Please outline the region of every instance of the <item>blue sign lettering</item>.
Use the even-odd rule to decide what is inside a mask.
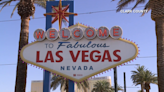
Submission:
[[[69,42],[58,42],[59,44],[57,49],[58,49],[62,46],[66,46],[66,48],[79,48],[77,47],[82,48],[93,48],[98,47],[99,49],[99,47],[103,48],[110,47],[105,44],[107,43],[99,43],[101,44],[97,43],[99,44],[93,43],[91,42],[93,41],[90,41],[86,44],[79,44],[79,42],[74,43],[76,44],[72,44]],[[64,43],[67,44],[67,45],[64,45]],[[68,43],[69,43],[70,44],[68,44]]]
[[[93,67],[92,66],[61,66],[60,70],[89,70],[93,70]],[[64,68],[66,67],[66,69]]]

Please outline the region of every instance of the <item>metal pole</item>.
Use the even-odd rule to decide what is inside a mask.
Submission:
[[[124,71],[124,92],[126,92],[126,75]]]
[[[71,80],[69,80],[68,85],[69,83],[68,88],[69,88],[68,92],[74,92],[74,82]],[[69,15],[69,26],[72,26],[74,23],[74,15]],[[74,10],[74,2],[72,1],[70,1],[69,12],[72,12],[73,14]]]
[[[50,92],[50,78],[51,80],[50,72],[48,71],[44,71],[43,80],[43,92]],[[54,6],[58,6],[59,1],[47,1],[46,4],[46,13],[50,13],[52,10],[52,8],[50,7]],[[62,0],[62,6],[65,6],[69,4],[69,12],[74,12],[74,11],[73,8],[74,10],[74,5],[73,1],[65,1],[63,2]],[[46,30],[52,27],[51,20],[52,22],[52,17],[49,15],[47,15],[46,18]],[[74,92],[74,82],[70,80],[69,81],[69,92]],[[69,26],[73,25],[74,21],[74,15],[70,15],[69,18]]]
[[[51,78],[50,72],[45,70],[44,72],[43,70],[43,92],[50,92],[50,76]],[[46,15],[46,30],[47,30],[52,27],[52,26],[51,22],[52,18],[49,14],[47,17]],[[50,2],[46,2],[47,6],[46,4],[46,13],[52,12],[51,11],[51,6],[48,6]]]
[[[114,71],[114,80],[115,88],[115,92],[118,92],[118,89],[117,85],[118,87],[117,82],[117,68],[115,66]]]

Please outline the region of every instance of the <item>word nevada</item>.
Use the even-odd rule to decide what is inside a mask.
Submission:
[[[33,34],[35,39],[37,40],[35,41],[42,41],[46,38],[51,41],[53,41],[57,39],[58,37],[63,40],[67,40],[71,38],[71,37],[75,40],[79,40],[83,38],[84,37],[89,40],[93,39],[97,36],[100,39],[107,39],[109,36],[113,38],[114,39],[119,39],[122,35],[122,30],[119,26],[115,26],[110,29],[110,31],[107,27],[101,26],[103,27],[98,28],[98,30],[95,29],[91,27],[83,28],[78,27],[74,27],[74,28],[70,30],[69,28],[63,28],[59,31],[55,30],[57,29],[51,28],[50,28],[46,31],[42,30],[44,29],[39,29],[35,30],[34,34]]]

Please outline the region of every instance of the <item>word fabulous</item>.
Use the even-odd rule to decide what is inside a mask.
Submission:
[[[35,41],[43,41],[46,37],[49,40],[53,41],[57,39],[58,37],[63,40],[67,40],[71,37],[76,40],[79,40],[83,38],[83,36],[88,39],[90,40],[95,38],[96,36],[101,39],[105,39],[109,37],[109,36],[113,38],[114,39],[119,39],[122,35],[122,30],[119,26],[115,26],[110,29],[112,30],[110,30],[106,27],[103,26],[101,27],[97,30],[91,27],[88,27],[83,30],[82,28],[78,27],[76,27],[72,29],[71,30],[67,28],[63,28],[59,31],[55,30],[57,29],[51,28],[46,31],[46,32],[42,29],[37,29],[34,33],[34,35],[33,33],[35,39],[37,40]]]

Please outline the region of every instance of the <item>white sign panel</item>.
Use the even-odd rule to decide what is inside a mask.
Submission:
[[[80,41],[74,40],[76,39],[71,38],[67,40],[58,39],[54,41],[50,41],[47,39],[43,41],[39,42],[37,41],[27,45],[21,50],[21,56],[22,60],[28,63],[30,63],[43,68],[51,72],[55,73],[72,80],[78,82],[80,82],[92,76],[102,72],[109,69],[117,66],[133,59],[137,56],[138,52],[138,50],[137,46],[133,43],[129,41],[120,38],[118,39],[114,39],[110,37],[109,37],[104,40],[101,39],[97,37],[91,40],[87,40],[89,39],[83,37]]]

